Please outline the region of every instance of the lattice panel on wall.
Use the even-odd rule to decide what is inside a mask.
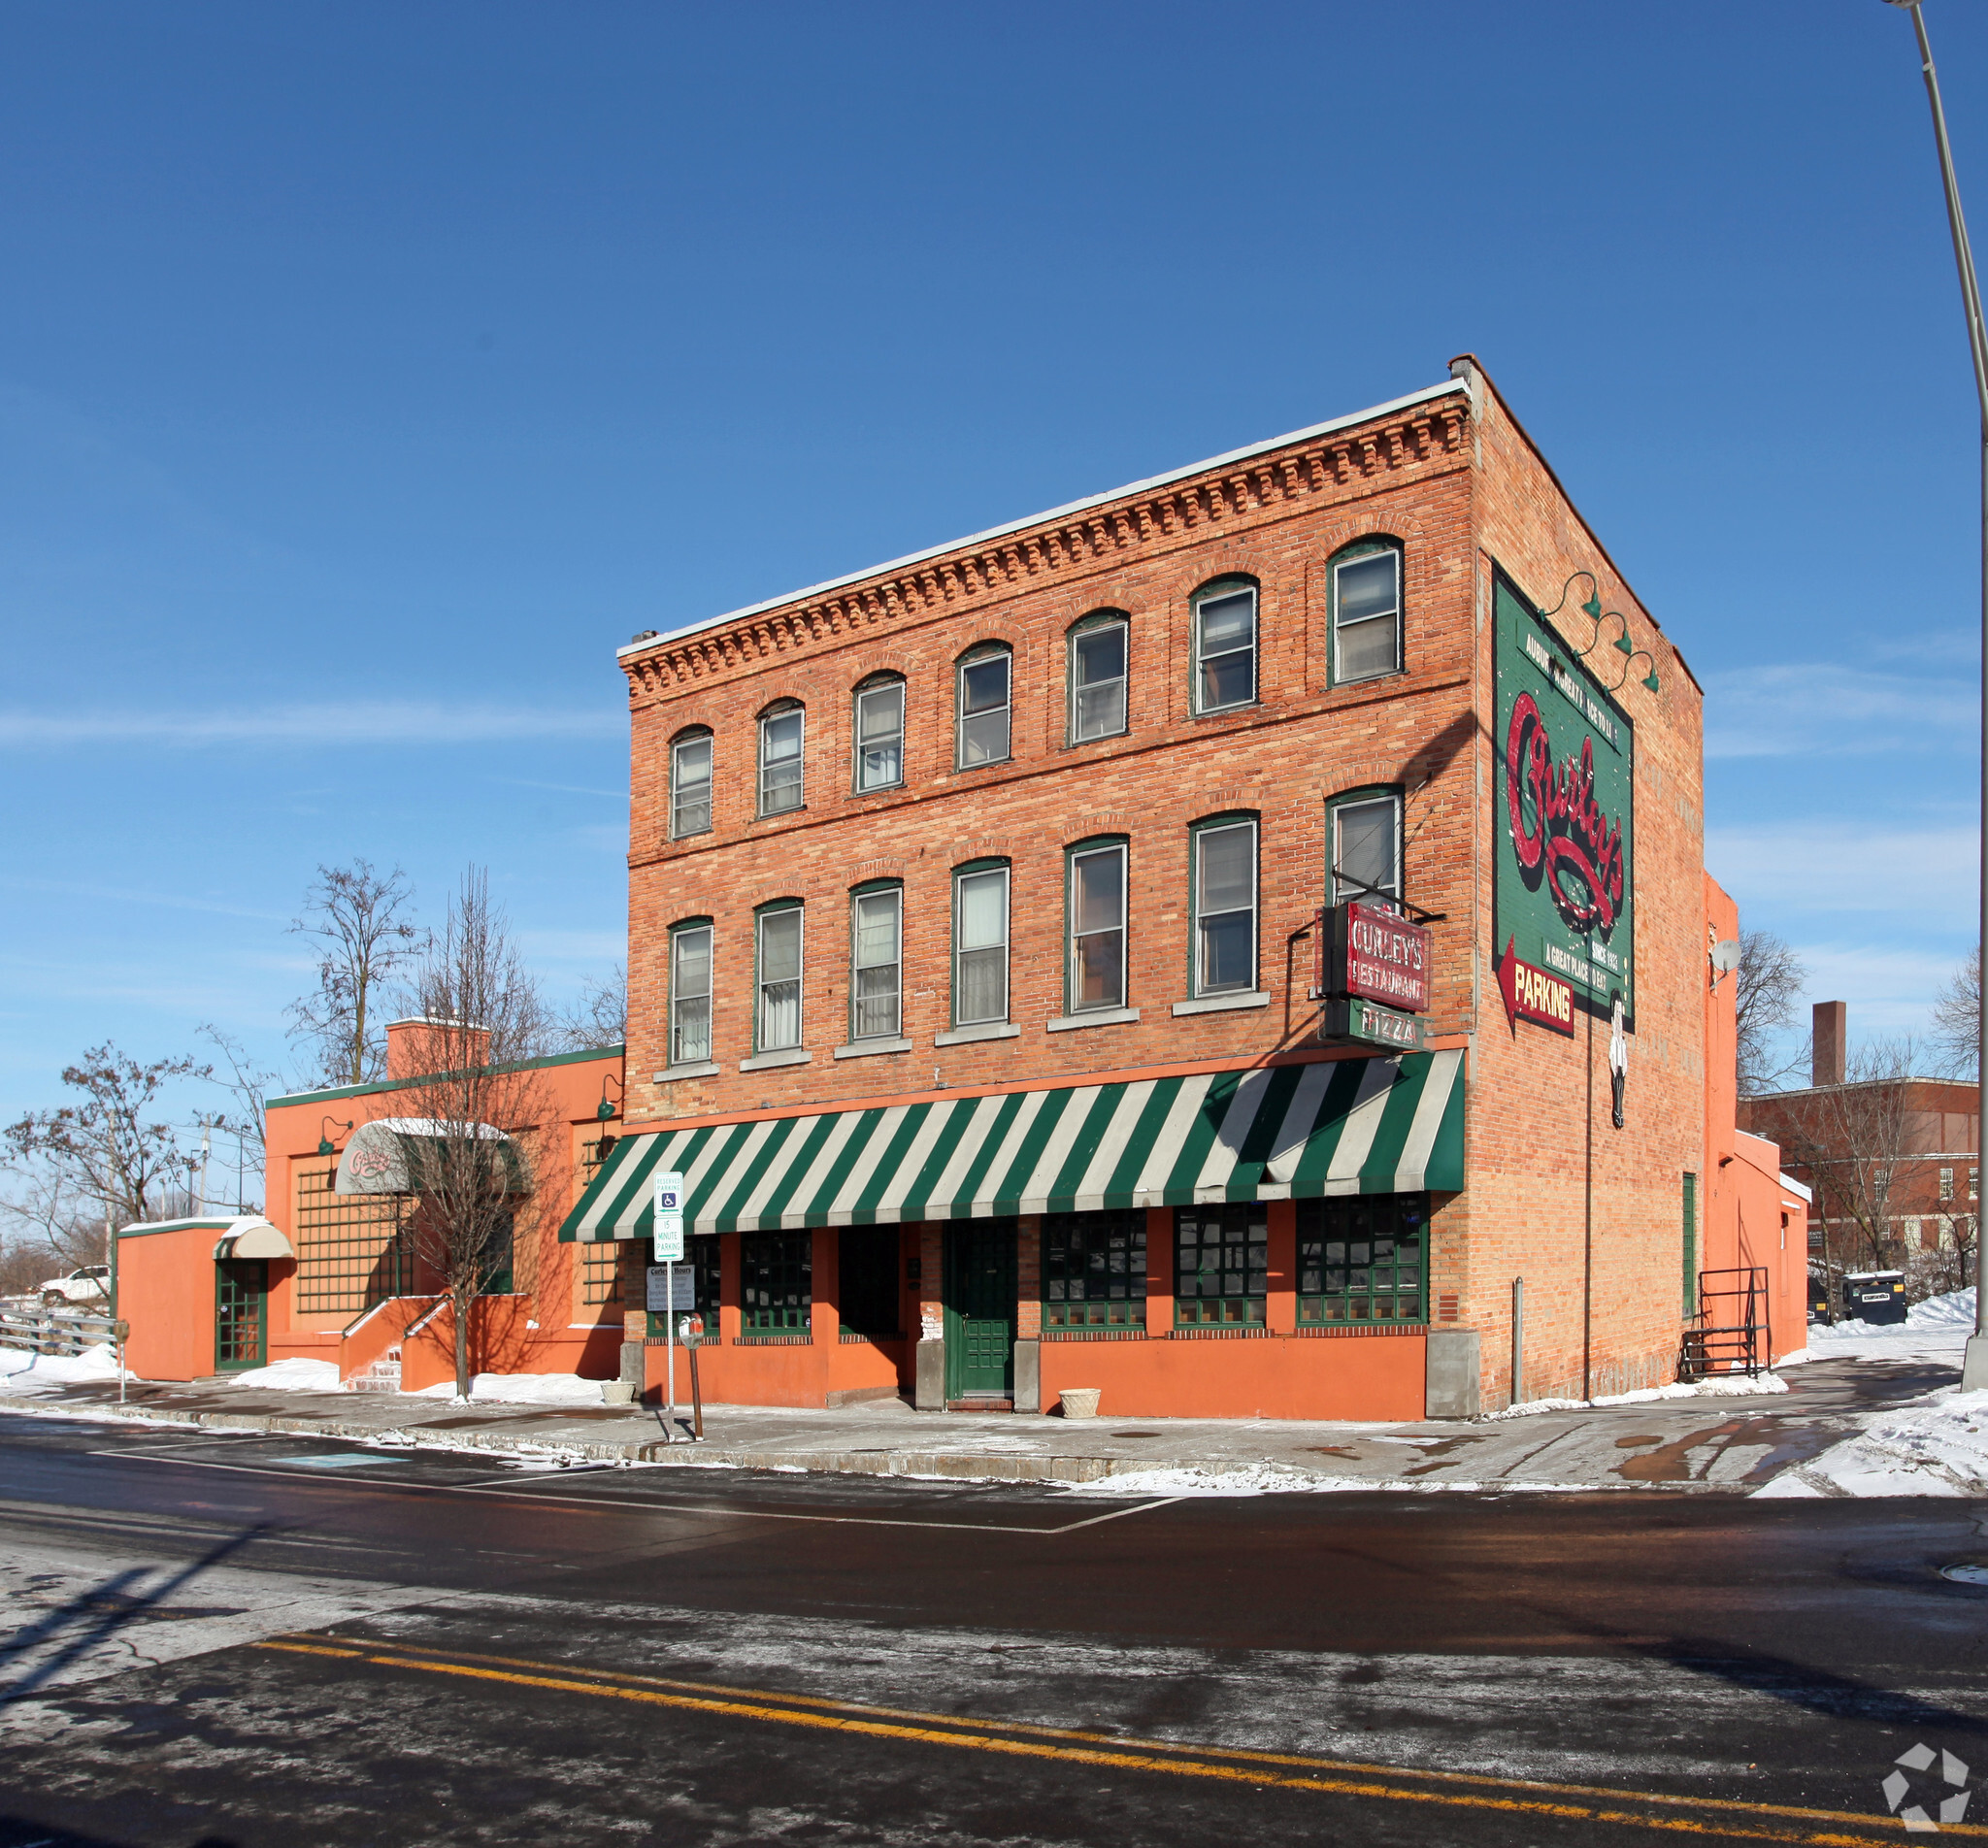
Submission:
[[[320,1167],[299,1167],[296,1172],[296,1226],[298,1261],[294,1300],[300,1313],[359,1312],[389,1297],[413,1291],[412,1240],[403,1236],[412,1198],[395,1195],[339,1196],[332,1191],[337,1166],[335,1161]]]
[[[620,1305],[619,1242],[578,1243],[581,1306]],[[605,1158],[604,1142],[612,1148],[612,1133],[604,1132],[602,1137],[581,1141],[580,1186],[581,1192],[591,1182]]]

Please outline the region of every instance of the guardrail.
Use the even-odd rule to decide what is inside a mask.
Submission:
[[[115,1341],[117,1337],[117,1326],[110,1316],[72,1309],[0,1307],[0,1347],[21,1349],[41,1355],[80,1356],[86,1348]]]

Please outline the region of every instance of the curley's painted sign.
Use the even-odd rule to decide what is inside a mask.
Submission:
[[[1323,938],[1322,993],[1331,998],[1371,1000],[1389,1007],[1413,1012],[1427,1011],[1430,1005],[1430,932],[1409,922],[1386,906],[1369,901],[1352,901],[1327,910]]]

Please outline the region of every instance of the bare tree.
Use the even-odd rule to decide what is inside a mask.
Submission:
[[[308,1042],[315,1056],[317,1082],[328,1087],[363,1084],[381,1076],[384,1069],[384,1026],[380,1004],[383,994],[421,952],[422,935],[404,913],[412,905],[412,889],[399,866],[382,876],[362,857],[342,868],[318,867],[316,881],[307,890],[304,915],[293,921],[289,930],[314,941],[319,958],[315,991],[289,1004],[290,1038]]]
[[[626,1037],[627,1009],[626,966],[617,964],[607,975],[587,980],[576,1005],[554,1014],[552,1031],[557,1050],[587,1050],[623,1043]]]
[[[108,1042],[85,1052],[81,1062],[62,1071],[62,1082],[83,1094],[76,1103],[25,1114],[0,1134],[0,1158],[15,1185],[6,1206],[12,1216],[34,1227],[55,1255],[81,1262],[101,1262],[106,1221],[118,1225],[143,1221],[164,1206],[177,1175],[182,1188],[188,1166],[174,1127],[159,1115],[161,1093],[177,1080],[209,1080],[213,1070],[182,1056],[142,1066]]]
[[[426,1023],[418,1038],[420,1117],[418,1130],[404,1138],[412,1190],[420,1197],[414,1220],[414,1248],[451,1302],[457,1393],[467,1397],[471,1382],[470,1347],[473,1303],[512,1270],[521,1242],[528,1245],[535,1229],[529,1131],[546,1114],[538,1073],[517,1064],[536,1053],[545,1037],[547,1014],[535,984],[519,958],[503,912],[490,902],[484,872],[472,867],[414,974],[409,1010]]]
[[[1736,984],[1738,1088],[1741,1096],[1759,1095],[1777,1088],[1797,1068],[1801,1059],[1776,1059],[1773,1047],[1774,1035],[1792,1025],[1796,1005],[1808,977],[1806,968],[1789,944],[1775,934],[1760,930],[1742,930]]]
[[[266,1101],[270,1087],[279,1081],[279,1073],[257,1065],[241,1042],[211,1023],[203,1023],[195,1032],[217,1049],[225,1069],[212,1079],[232,1101],[233,1108],[206,1121],[238,1140],[242,1152],[244,1172],[237,1204],[247,1201],[247,1178],[251,1173],[260,1184],[266,1172]]]
[[[1978,1072],[1981,1014],[1981,950],[1977,943],[1941,991],[1935,1004],[1931,1040],[1945,1069],[1962,1077],[1974,1079]]]

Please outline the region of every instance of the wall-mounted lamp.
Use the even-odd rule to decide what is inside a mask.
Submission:
[[[320,1119],[320,1139],[316,1149],[317,1155],[321,1157],[333,1156],[338,1152],[331,1139],[327,1126],[341,1127],[348,1136],[354,1127],[353,1121],[348,1120],[341,1124],[327,1114]]]
[[[625,1104],[625,1082],[611,1072],[604,1074],[602,1094],[596,1109],[597,1121],[606,1122],[613,1120],[617,1115],[617,1104],[608,1096],[609,1086],[614,1086]]]
[[[1590,618],[1595,630],[1590,644],[1580,648],[1569,647],[1578,659],[1590,655],[1601,644],[1603,624],[1612,617],[1620,626],[1619,633],[1609,638],[1614,647],[1627,658],[1622,674],[1606,691],[1618,691],[1629,677],[1636,659],[1640,657],[1650,665],[1648,674],[1640,677],[1640,683],[1654,694],[1662,689],[1653,655],[1633,644],[1628,617],[1619,610],[1604,608],[1599,598],[1598,581],[1590,571],[1582,570],[1573,574],[1565,583],[1559,601],[1549,610],[1541,612],[1543,617],[1550,617],[1565,608],[1574,583],[1584,579],[1590,584],[1590,596],[1576,607]]]

